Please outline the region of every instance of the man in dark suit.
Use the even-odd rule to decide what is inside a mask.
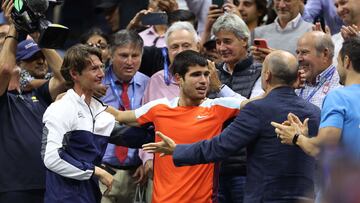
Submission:
[[[296,95],[292,87],[297,80],[297,76],[298,66],[296,58],[288,52],[280,51],[274,51],[266,57],[261,75],[262,79],[262,86],[266,93],[264,98],[250,102],[244,107],[234,121],[219,135],[210,140],[206,140],[192,144],[180,145],[175,144],[172,140],[159,132],[156,133],[164,140],[161,142],[147,144],[143,146],[146,151],[153,152],[159,152],[164,153],[161,155],[173,154],[173,160],[176,166],[192,165],[219,161],[238,151],[241,148],[247,146],[248,165],[247,172],[247,182],[245,192],[244,202],[279,202],[312,201],[314,196],[313,193],[313,180],[314,160],[303,152],[298,148],[286,146],[282,145],[270,123],[272,121],[281,122],[286,119],[289,112],[297,113],[301,119],[310,118],[309,123],[309,135],[316,135],[319,122],[320,113],[319,108],[314,105],[303,100]]]

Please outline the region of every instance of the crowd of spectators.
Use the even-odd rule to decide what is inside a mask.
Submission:
[[[118,0],[64,1],[62,5],[50,4],[47,17],[70,28],[70,35],[62,50],[39,47],[39,32],[29,33],[25,40],[19,40],[22,31],[15,26],[11,15],[16,0],[3,0],[1,5],[0,32],[0,203],[17,202],[100,202],[105,203],[126,202],[218,202],[222,203],[285,202],[356,202],[358,190],[347,191],[355,182],[346,179],[359,177],[360,137],[360,109],[357,101],[360,90],[360,4],[355,0],[235,0],[214,1],[210,0]],[[339,170],[349,171],[350,175],[339,175]],[[336,163],[345,163],[341,168]]]

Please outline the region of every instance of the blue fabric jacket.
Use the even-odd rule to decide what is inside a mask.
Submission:
[[[281,144],[274,131],[274,127],[270,124],[271,121],[280,122],[287,120],[287,115],[291,112],[296,114],[302,120],[309,117],[309,134],[313,136],[317,134],[318,127],[320,119],[320,112],[319,108],[312,104],[305,101],[296,95],[293,89],[289,87],[279,87],[271,91],[265,98],[248,103],[240,112],[234,121],[219,135],[210,140],[205,140],[197,143],[185,145],[177,145],[173,155],[173,159],[176,166],[190,165],[221,161],[241,148],[247,146],[247,180],[245,192],[244,202],[254,203],[259,202],[292,202],[302,199],[313,199],[313,178],[314,162],[313,158],[308,156],[298,147]]]

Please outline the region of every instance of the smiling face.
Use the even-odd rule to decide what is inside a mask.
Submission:
[[[360,23],[360,5],[358,1],[359,0],[334,0],[335,5],[337,13],[339,16],[343,21],[345,25],[350,25],[355,24],[355,25]]]
[[[257,23],[259,16],[261,16],[261,14],[258,10],[255,3],[255,0],[240,0],[239,2],[238,9],[241,15],[241,17],[244,21],[246,24],[250,24],[254,22]]]
[[[297,16],[300,12],[300,6],[301,1],[299,0],[274,0],[274,8],[278,16],[279,20],[285,22],[289,22]]]
[[[73,78],[75,85],[79,86],[82,90],[92,91],[96,89],[99,89],[102,84],[102,80],[104,76],[103,68],[103,64],[100,60],[96,55],[90,55],[89,62],[85,68],[79,73],[74,70],[73,71]]]
[[[48,71],[48,65],[45,59],[45,57],[41,51],[40,51],[36,53],[30,58],[25,60],[20,61],[19,66],[29,72],[31,76],[32,76],[37,79],[44,79],[44,78]]]
[[[233,32],[224,30],[220,30],[219,32],[215,33],[216,39],[216,46],[218,53],[219,53],[222,60],[223,61],[228,64],[235,64],[240,60],[246,57],[247,53],[247,40],[245,39],[238,39]]]
[[[210,74],[210,72],[208,67],[206,66],[202,66],[196,65],[194,66],[190,66],[188,70],[188,71],[183,78],[178,75],[176,77],[178,81],[182,95],[188,99],[195,101],[202,100],[206,97],[209,88],[210,78],[209,80]]]
[[[299,68],[304,70],[305,72],[305,77],[308,83],[309,82],[314,83],[316,80],[317,75],[318,75],[327,67],[322,67],[322,62],[324,59],[322,54],[317,52],[315,48],[315,40],[309,35],[299,39],[296,52],[297,53],[297,57],[299,64]]]
[[[176,55],[181,52],[185,50],[190,50],[199,51],[199,47],[198,44],[194,38],[194,34],[184,29],[180,29],[182,30],[176,30],[172,32],[169,36],[167,40],[168,49],[169,53],[169,57],[170,63],[172,63]]]

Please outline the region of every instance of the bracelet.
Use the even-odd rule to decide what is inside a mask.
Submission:
[[[295,146],[299,146],[297,144],[297,141],[300,135],[299,133],[296,133],[293,138],[292,141],[292,142]]]
[[[11,38],[17,41],[18,41],[18,38],[14,36],[10,35],[7,35],[5,38],[5,40],[9,38]]]

